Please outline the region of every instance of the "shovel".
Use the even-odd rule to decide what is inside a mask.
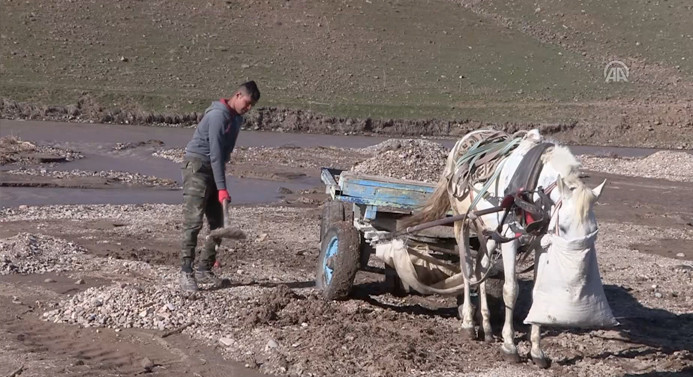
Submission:
[[[239,229],[231,227],[229,218],[228,209],[228,200],[224,200],[222,204],[223,210],[223,227],[212,230],[207,236],[205,240],[214,239],[220,242],[222,238],[235,239],[245,239],[246,237],[245,233]]]

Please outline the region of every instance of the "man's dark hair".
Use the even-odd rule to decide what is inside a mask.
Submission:
[[[255,82],[253,81],[249,81],[240,85],[239,90],[242,91],[250,97],[253,102],[254,103],[258,102],[260,98],[260,92]]]

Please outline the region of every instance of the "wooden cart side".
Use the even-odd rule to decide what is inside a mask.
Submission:
[[[321,180],[326,184],[326,191],[333,199],[356,204],[376,207],[380,210],[392,210],[402,213],[410,212],[425,202],[435,189],[433,184],[368,175],[328,168],[323,168],[321,172]]]

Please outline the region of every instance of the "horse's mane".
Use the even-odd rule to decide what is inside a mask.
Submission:
[[[581,222],[587,219],[591,204],[596,200],[594,193],[585,185],[579,177],[579,169],[581,164],[567,147],[557,145],[548,151],[542,158],[544,163],[549,165],[561,175],[566,186],[573,189],[572,195],[575,199],[575,210]]]
[[[543,163],[551,165],[553,169],[557,171],[565,180],[570,177],[574,177],[577,179],[579,173],[580,163],[577,159],[567,147],[559,145],[556,145],[548,150],[542,157]]]

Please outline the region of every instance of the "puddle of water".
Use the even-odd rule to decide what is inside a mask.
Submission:
[[[14,135],[23,139],[45,143],[59,143],[67,146],[88,143],[95,145],[113,145],[118,142],[123,143],[145,141],[151,139],[164,141],[166,148],[183,148],[191,138],[194,132],[194,128],[153,127],[145,126],[54,122],[7,120],[0,119],[0,137],[8,135]],[[242,131],[237,142],[237,146],[254,147],[264,146],[269,147],[276,147],[290,145],[302,147],[331,146],[349,148],[359,148],[376,144],[390,138],[383,137],[283,133],[273,132]]]
[[[127,151],[127,153],[104,154],[84,153],[85,158],[73,161],[65,165],[55,165],[54,170],[69,170],[76,169],[88,171],[99,171],[104,170],[125,171],[174,180],[180,185],[182,182],[180,164],[167,159],[152,156],[150,151]]]
[[[169,160],[152,156],[153,148],[147,147],[118,151],[113,151],[112,147],[118,142],[123,143],[145,141],[151,139],[161,140],[169,147],[184,147],[192,135],[193,129],[72,123],[0,120],[0,137],[6,135],[15,135],[25,140],[54,144],[81,151],[86,157],[66,164],[58,164],[46,170],[71,170],[98,171],[105,170],[124,171],[170,179],[182,184],[180,164]],[[107,189],[39,188],[21,188],[0,188],[0,206],[7,207],[22,205],[69,204],[126,204],[155,203],[176,204],[182,202],[182,192],[175,190],[132,189],[113,190]],[[277,201],[280,197],[278,191],[281,186],[296,191],[310,189],[321,184],[319,178],[303,177],[285,182],[227,176],[227,179],[235,204],[254,204]],[[282,134],[273,135],[269,138],[256,132],[249,139],[253,145],[272,144],[281,145],[297,143],[295,138],[281,138]],[[319,145],[322,140],[308,137],[307,144]]]
[[[182,203],[182,190],[128,189],[87,189],[63,188],[2,187],[0,191],[0,207],[15,207],[21,205],[90,204],[140,204],[147,203],[178,204]],[[319,178],[305,179],[295,182],[280,182],[267,180],[249,179],[240,179],[229,177],[227,181],[231,191],[234,204],[256,204],[276,201],[280,199],[279,188],[285,187],[293,191],[298,191],[312,188],[320,184]]]

